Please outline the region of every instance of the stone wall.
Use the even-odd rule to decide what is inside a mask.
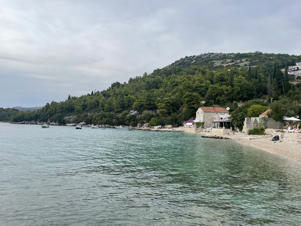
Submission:
[[[246,133],[250,130],[261,127],[267,129],[280,129],[283,127],[283,123],[282,122],[278,122],[272,119],[273,118],[259,117],[249,117],[245,118],[244,124],[242,132]]]
[[[278,122],[272,119],[273,118],[268,118],[268,119],[265,124],[265,126],[264,124],[265,128],[275,129],[279,129],[283,128],[284,124],[282,122]]]
[[[205,112],[204,115],[204,128],[208,128],[213,126],[212,125],[215,120],[219,120],[222,117],[221,114],[217,113]]]
[[[248,131],[259,127],[259,117],[246,117],[244,121],[244,123],[242,132],[244,133],[248,133]]]
[[[198,109],[196,113],[196,116],[195,121],[198,122],[204,122],[204,112],[200,109]]]
[[[221,137],[225,135],[229,135],[233,134],[233,131],[231,129],[217,128],[212,128],[211,133],[216,136],[221,136]]]

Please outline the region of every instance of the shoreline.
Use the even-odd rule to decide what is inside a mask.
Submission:
[[[237,132],[225,133],[221,128],[219,131],[209,132],[199,131],[194,128],[175,127],[169,128],[162,128],[140,127],[122,127],[129,130],[152,131],[163,132],[181,132],[194,134],[199,135],[204,138],[211,139],[229,139],[239,144],[261,150],[296,162],[301,165],[301,133],[292,133],[282,132],[274,130],[270,131],[268,135],[248,135],[243,133]],[[270,140],[274,135],[279,135],[280,140],[275,142]],[[121,128],[121,127],[112,127],[101,127],[104,128]],[[40,125],[38,124],[30,124],[31,125]],[[18,123],[11,123],[13,124],[20,124]],[[3,122],[5,123],[9,123],[11,122]],[[89,128],[89,125],[86,126]],[[69,125],[62,125],[65,126]]]
[[[275,141],[271,141],[272,136],[267,136],[261,135],[258,137],[250,137],[252,136],[246,137],[247,135],[243,137],[235,135],[231,138],[230,139],[242,145],[255,148],[275,155],[291,160],[298,163],[299,164],[301,164],[301,134],[299,133],[285,133],[280,135],[283,137],[279,141],[273,142]],[[277,135],[280,134],[279,132]],[[254,139],[249,139],[252,138]]]
[[[164,132],[181,132],[199,135],[204,138],[211,139],[228,139],[233,141],[241,145],[250,147],[273,154],[286,159],[296,162],[301,165],[301,133],[293,133],[281,132],[277,130],[268,130],[268,135],[249,135],[239,132],[224,133],[223,129],[219,129],[218,133],[206,132],[197,131],[195,128],[175,127],[169,128],[140,128],[134,127],[133,130],[151,131]],[[275,142],[271,140],[274,135],[279,135],[280,140]]]
[[[243,133],[237,132],[235,133],[216,136],[215,134],[211,133],[195,132],[205,138],[226,139],[230,139],[239,144],[261,150],[293,161],[301,165],[301,133],[293,133],[281,132],[274,130],[270,130],[268,135],[248,135]],[[279,135],[280,139],[279,141],[273,141],[271,140],[274,135]]]

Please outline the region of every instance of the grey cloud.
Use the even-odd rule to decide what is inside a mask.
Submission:
[[[298,0],[284,1],[277,0],[272,1],[205,0],[201,1],[195,0],[183,1],[177,0],[155,1],[123,0],[116,1],[46,0],[42,1],[36,0],[21,1],[15,0],[0,0],[0,66],[0,106],[29,105],[42,105],[51,100],[63,100],[68,94],[79,95],[92,90],[101,90],[107,88],[112,81],[127,81],[129,77],[137,76],[168,64],[186,55],[200,54],[206,52],[238,52],[251,51],[280,52],[296,54],[300,54],[301,46],[299,41],[301,17],[299,11],[301,4]],[[19,90],[15,94],[9,92],[7,86]]]

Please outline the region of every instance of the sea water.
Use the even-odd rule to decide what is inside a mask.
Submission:
[[[76,131],[74,127],[51,127],[45,130],[39,126],[0,123],[0,225],[204,225],[239,225],[258,224],[301,225],[301,167],[292,161],[258,150],[242,146],[229,140],[204,139],[197,135],[178,133],[139,131],[130,131],[126,129],[98,129],[84,128]]]

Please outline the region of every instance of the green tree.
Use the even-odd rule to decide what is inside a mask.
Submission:
[[[268,109],[268,107],[267,106],[263,106],[258,104],[255,104],[248,108],[247,113],[248,117],[257,117]]]
[[[253,105],[260,105],[264,106],[264,103],[261,101],[256,100],[252,100],[247,102],[243,105],[242,106],[237,108],[232,112],[231,111],[232,121],[233,126],[234,126],[240,130],[244,129],[243,128],[243,124],[246,116],[247,118],[248,114],[248,109]]]

